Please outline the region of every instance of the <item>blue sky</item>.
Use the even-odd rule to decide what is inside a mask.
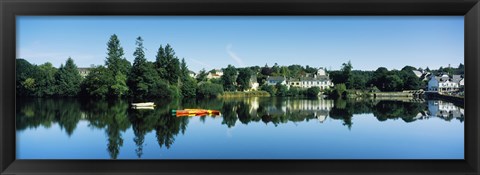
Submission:
[[[104,64],[107,50],[106,44],[112,34],[117,34],[124,49],[126,58],[133,63],[136,37],[141,36],[144,40],[147,60],[153,61],[160,45],[164,46],[168,43],[173,47],[178,57],[185,59],[189,68],[194,71],[225,67],[230,64],[236,67],[272,65],[276,63],[283,65],[299,64],[304,66],[323,67],[336,70],[341,68],[341,64],[350,60],[355,70],[374,70],[381,66],[390,69],[400,69],[406,65],[435,68],[445,67],[450,64],[455,67],[464,62],[464,16],[303,16],[245,16],[241,17],[227,16],[134,16],[127,17],[116,16],[17,16],[17,58],[23,58],[37,65],[50,61],[56,68],[71,56],[79,67],[88,67],[92,64],[99,65]]]

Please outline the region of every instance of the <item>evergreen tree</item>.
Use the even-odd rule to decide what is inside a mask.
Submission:
[[[182,81],[186,81],[190,76],[189,75],[189,71],[184,58],[182,58],[180,66],[180,71],[181,79]]]
[[[221,77],[221,80],[225,91],[235,91],[236,89],[235,87],[237,72],[234,66],[230,65],[228,65],[226,69],[225,67],[224,73]]]
[[[138,98],[149,97],[149,98],[156,97],[161,97],[170,98],[178,96],[178,88],[171,86],[165,81],[160,79],[159,72],[155,71],[156,64],[146,61],[143,44],[143,39],[139,36],[136,41],[137,48],[134,53],[135,58],[134,63],[130,75],[128,79],[128,85],[131,90],[133,95]]]
[[[97,97],[103,98],[108,96],[109,95],[110,87],[111,84],[114,84],[114,77],[112,73],[108,69],[103,66],[99,66],[90,70],[90,72],[85,78],[82,84],[82,95],[86,96]]]
[[[152,72],[153,67],[149,66],[149,65],[145,57],[144,49],[143,44],[143,40],[140,36],[136,40],[137,47],[133,55],[135,57],[134,61],[128,81],[129,88],[130,88],[134,96],[140,97],[147,96],[149,92],[149,89],[153,86],[154,80],[158,74]]]
[[[57,69],[50,63],[48,62],[39,66],[38,65],[39,71],[35,79],[39,81],[37,81],[38,88],[36,94],[36,96],[52,96],[56,94],[55,83],[55,75],[57,71]]]
[[[167,80],[170,84],[174,85],[178,84],[178,82],[180,71],[180,63],[178,59],[175,55],[175,53],[172,47],[168,44],[163,49],[161,45],[157,53],[156,59],[156,63],[155,64],[158,72],[161,78]]]
[[[238,90],[242,91],[247,90],[250,88],[250,79],[253,73],[250,68],[241,68],[239,71],[238,76],[236,80],[236,82],[238,86]]]
[[[124,52],[122,47],[121,47],[119,39],[118,38],[115,34],[110,37],[110,39],[107,44],[108,55],[106,58],[105,64],[108,68],[115,76],[119,73],[124,74],[122,75],[127,75],[131,67],[130,63],[124,56]]]
[[[196,80],[197,78],[197,82],[207,81],[207,75],[209,74],[207,74],[205,69],[201,69],[203,70],[200,70],[199,75],[198,73]]]
[[[108,54],[106,58],[105,63],[109,72],[102,72],[113,76],[108,79],[113,81],[106,81],[103,83],[110,83],[104,85],[108,87],[108,96],[115,97],[120,97],[125,95],[128,93],[129,89],[126,82],[127,80],[127,76],[131,68],[130,62],[124,57],[124,53],[123,49],[120,45],[120,42],[117,35],[113,34],[107,44],[107,48]]]
[[[61,65],[55,76],[56,80],[56,84],[57,94],[60,96],[76,96],[80,91],[80,86],[82,79],[82,78],[73,60],[74,59],[68,58],[65,64],[65,66]]]

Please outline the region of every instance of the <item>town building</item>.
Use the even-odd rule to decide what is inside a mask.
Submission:
[[[453,75],[453,77],[452,78],[445,74],[441,76],[430,76],[430,80],[428,81],[427,90],[428,91],[434,91],[442,93],[445,92],[452,92],[459,91],[464,85],[464,80],[463,76],[459,75]]]
[[[412,70],[412,71],[419,79],[423,81],[424,80],[428,80],[428,78],[431,74],[432,73],[422,70],[423,71],[416,70]]]
[[[207,79],[216,79],[221,78],[222,74],[223,76],[223,71],[220,69],[215,69],[211,71],[210,71],[207,76]]]
[[[304,77],[298,78],[290,78],[288,81],[288,85],[291,87],[308,88],[315,87],[319,87],[321,91],[329,88],[333,86],[333,84],[325,70],[323,68],[319,68],[316,73],[312,75],[308,75]]]
[[[276,84],[280,83],[282,85],[287,85],[287,82],[285,76],[268,76],[266,81],[267,85],[275,86]]]
[[[77,68],[77,69],[79,72],[81,76],[81,77],[85,78],[90,72],[92,68]]]
[[[189,71],[189,76],[193,78],[196,78],[197,74],[194,72],[193,71]]]
[[[439,100],[440,101],[428,101],[428,109],[427,114],[430,116],[435,117],[439,117],[443,119],[451,119],[455,118],[463,121],[464,117],[464,109],[454,105],[454,104],[447,102]]]
[[[256,75],[252,75],[249,81],[250,89],[247,91],[254,91],[258,90],[259,86],[259,83],[257,81],[257,77]]]

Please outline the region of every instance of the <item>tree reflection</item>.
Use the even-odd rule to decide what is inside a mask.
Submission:
[[[399,101],[379,101],[373,108],[373,115],[380,121],[385,121],[389,119],[396,119],[400,118],[404,121],[407,122],[411,122],[415,121],[418,114],[426,110],[427,109],[425,104],[423,103],[415,103]]]
[[[122,134],[131,128],[134,135],[133,142],[136,146],[135,153],[138,158],[142,157],[144,149],[145,138],[148,133],[154,132],[158,143],[159,147],[168,149],[172,147],[179,133],[185,134],[190,117],[177,117],[171,114],[171,109],[196,108],[221,110],[222,124],[229,128],[234,127],[237,121],[244,125],[255,122],[271,123],[276,126],[290,122],[301,122],[313,120],[318,120],[320,124],[327,119],[340,120],[349,130],[354,126],[353,118],[359,114],[372,114],[379,121],[393,120],[400,119],[407,123],[422,119],[427,119],[431,117],[437,117],[447,121],[458,119],[460,123],[464,121],[463,109],[450,103],[439,101],[417,102],[388,100],[378,101],[370,99],[358,100],[353,99],[343,100],[337,100],[286,98],[242,98],[201,100],[191,99],[184,101],[172,100],[174,101],[160,100],[154,101],[157,106],[154,110],[134,110],[129,108],[129,102],[124,100],[109,101],[101,100],[94,101],[90,100],[66,99],[50,99],[32,98],[24,99],[18,98],[17,103],[17,109],[16,125],[18,131],[39,127],[39,126],[48,128],[57,123],[63,131],[69,136],[73,134],[80,120],[87,121],[89,127],[103,129],[107,136],[107,150],[111,159],[117,159],[124,142]],[[207,117],[203,116],[199,120],[204,122]]]
[[[38,98],[30,99],[25,99],[19,98],[17,101],[17,113],[16,122],[17,130],[24,130],[27,128],[35,128],[39,126],[50,127],[53,123],[57,123],[63,131],[63,128],[68,136],[72,135],[78,123],[81,119],[83,114],[80,109],[80,104],[77,100],[71,99],[60,100],[50,99],[42,99]]]

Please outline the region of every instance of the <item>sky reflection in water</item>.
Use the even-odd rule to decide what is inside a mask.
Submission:
[[[451,103],[440,101],[431,101],[411,102],[407,100],[399,101],[341,101],[280,98],[247,98],[239,99],[209,100],[181,102],[182,101],[166,102],[158,101],[156,110],[130,110],[127,101],[85,101],[73,99],[19,99],[17,106],[17,159],[201,159],[464,159],[464,109]],[[203,108],[220,110],[223,115],[215,117],[177,117],[171,115],[170,110],[183,108]]]

